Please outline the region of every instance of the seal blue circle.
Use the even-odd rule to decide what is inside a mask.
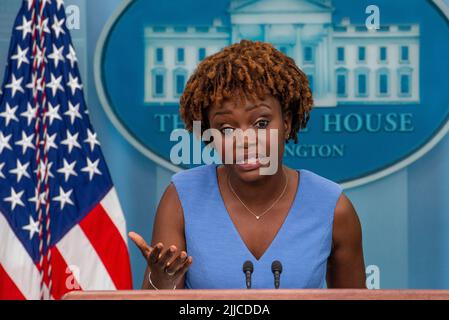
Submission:
[[[294,168],[306,168],[347,186],[361,185],[392,173],[408,165],[429,151],[449,130],[449,91],[447,78],[449,74],[449,30],[448,17],[443,13],[440,2],[416,0],[400,1],[380,0],[376,2],[380,24],[376,30],[370,31],[366,23],[371,13],[367,12],[368,2],[344,0],[323,1],[291,0],[272,1],[220,0],[173,0],[168,2],[135,0],[125,1],[104,31],[97,50],[96,69],[97,88],[104,107],[116,126],[138,149],[163,166],[173,170],[186,169],[189,165],[177,167],[170,162],[170,151],[175,142],[170,141],[171,131],[183,127],[178,114],[181,89],[192,72],[192,59],[198,63],[204,56],[242,38],[272,42],[280,50],[300,61],[299,65],[311,79],[316,102],[307,130],[299,134],[299,144],[288,144],[284,163]]]

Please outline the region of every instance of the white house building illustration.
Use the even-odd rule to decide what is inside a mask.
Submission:
[[[189,77],[202,59],[241,39],[259,40],[272,43],[275,47],[293,59],[309,78],[317,107],[334,107],[345,104],[384,104],[419,103],[420,99],[419,41],[420,31],[418,24],[402,25],[381,25],[380,29],[370,30],[364,25],[353,25],[347,17],[336,24],[332,20],[333,7],[330,0],[230,0],[229,11],[230,25],[224,25],[218,17],[211,25],[201,26],[172,26],[148,25],[145,30],[145,102],[149,104],[177,104]]]

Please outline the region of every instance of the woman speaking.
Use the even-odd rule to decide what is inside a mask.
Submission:
[[[283,165],[282,158],[286,142],[292,140],[297,144],[299,131],[307,126],[313,104],[313,100],[307,77],[291,59],[266,42],[243,40],[203,60],[189,80],[180,102],[180,113],[188,130],[192,130],[194,121],[201,121],[201,130],[217,129],[225,138],[238,129],[277,131],[277,139],[266,139],[266,150],[276,147],[278,165],[275,174],[261,175],[260,169],[271,164],[264,163],[245,149],[245,161],[230,163],[205,165],[174,174],[159,204],[154,223],[151,246],[147,245],[142,237],[132,232],[128,235],[140,249],[148,264],[143,283],[143,289],[238,289],[247,287],[242,267],[248,260],[252,266],[251,288],[269,289],[274,287],[272,268],[274,260],[282,263],[279,288],[322,288],[327,284],[327,288],[365,288],[365,269],[363,256],[361,226],[355,210],[340,185],[306,169],[295,170]]]

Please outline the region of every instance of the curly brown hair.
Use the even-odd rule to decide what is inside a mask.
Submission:
[[[189,79],[180,101],[180,114],[188,130],[193,131],[193,121],[202,121],[202,132],[210,127],[208,120],[208,108],[215,104],[220,105],[224,99],[236,98],[239,103],[248,97],[252,102],[256,97],[262,100],[270,94],[279,101],[283,112],[291,112],[292,118],[291,134],[287,140],[293,139],[296,144],[298,140],[297,133],[307,126],[313,106],[313,99],[307,76],[295,63],[293,59],[280,52],[269,43],[258,41],[242,40],[241,42],[226,47],[221,51],[206,58],[200,63],[193,74]]]

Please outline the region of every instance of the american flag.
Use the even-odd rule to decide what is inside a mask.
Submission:
[[[16,20],[11,41],[8,62],[0,96],[0,299],[60,299],[65,293],[75,290],[105,290],[130,289],[132,285],[124,217],[96,135],[90,123],[83,92],[76,54],[67,28],[63,0],[24,0]]]

